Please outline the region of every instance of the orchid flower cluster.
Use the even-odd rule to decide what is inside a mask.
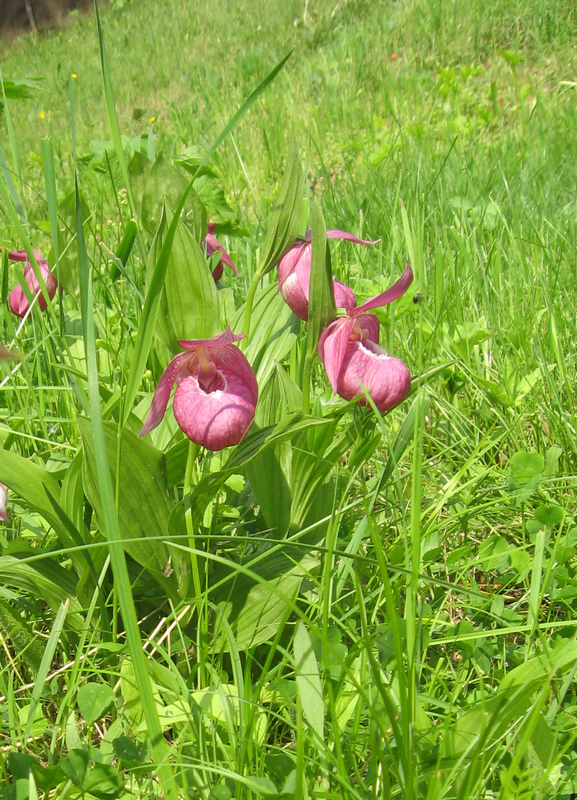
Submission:
[[[344,309],[346,316],[337,318],[321,334],[318,344],[318,355],[323,364],[334,392],[348,401],[359,396],[361,406],[366,404],[366,391],[380,412],[388,411],[401,402],[409,393],[411,381],[409,371],[404,363],[388,354],[379,344],[379,321],[375,315],[368,312],[400,298],[407,290],[413,279],[412,269],[408,264],[401,278],[386,291],[358,306],[353,290],[337,280],[332,281],[336,309]],[[311,231],[307,231],[303,242],[297,242],[282,258],[278,268],[279,288],[286,302],[300,319],[307,320],[312,252]],[[378,241],[366,241],[342,230],[327,230],[327,239],[343,239],[362,245],[374,245]]]
[[[238,444],[245,436],[253,422],[258,398],[258,387],[254,372],[246,357],[235,345],[245,334],[235,334],[228,328],[211,339],[178,341],[183,351],[174,357],[160,379],[147,417],[140,433],[141,437],[154,429],[164,417],[174,384],[173,412],[178,425],[191,441],[214,451]],[[318,340],[318,353],[334,392],[347,400],[358,398],[361,405],[366,405],[368,394],[380,412],[388,411],[401,402],[409,393],[411,382],[409,370],[403,362],[389,355],[379,344],[379,320],[371,311],[397,299],[405,293],[413,279],[412,268],[408,265],[400,279],[386,291],[358,306],[353,289],[333,279],[333,291],[335,306],[345,312],[326,327]],[[278,264],[278,287],[286,303],[301,320],[308,321],[312,246],[312,236],[310,230],[287,251]],[[212,273],[216,282],[222,277],[224,263],[236,273],[235,265],[214,235],[214,225],[210,225],[204,242],[207,258],[217,251],[221,256]],[[9,259],[25,262],[24,276],[33,297],[40,292],[39,282],[25,251],[9,251]],[[9,294],[9,308],[22,318],[30,308],[30,301],[19,284]],[[50,299],[54,297],[59,283],[38,251],[33,251]],[[375,245],[377,241],[364,240],[342,230],[328,230],[327,239],[342,239],[366,246]],[[45,296],[40,295],[38,302],[41,311],[46,308]]]
[[[246,357],[235,345],[245,334],[234,334],[228,329],[210,340],[178,341],[184,351],[172,360],[163,374],[155,392],[150,410],[140,435],[145,435],[159,424],[165,413],[173,385],[177,384],[173,405],[173,413],[179,426],[190,440],[211,450],[217,450],[240,443],[253,422],[258,395],[258,388],[255,375]],[[345,309],[346,316],[335,319],[322,333],[318,345],[318,352],[334,392],[348,401],[359,396],[361,405],[366,404],[366,392],[370,395],[379,411],[384,412],[399,404],[409,393],[411,380],[409,371],[404,363],[388,354],[379,344],[379,323],[376,315],[367,312],[389,303],[403,295],[413,280],[412,268],[408,265],[401,278],[385,292],[357,307],[353,290],[339,281],[332,282],[336,308]],[[311,267],[311,232],[307,230],[304,240],[296,242],[278,263],[279,289],[288,305],[298,317],[307,321]],[[345,231],[329,230],[326,238],[341,238],[366,246],[377,242],[362,240]],[[232,266],[227,254],[217,243],[207,240],[207,251],[223,253],[221,261]]]

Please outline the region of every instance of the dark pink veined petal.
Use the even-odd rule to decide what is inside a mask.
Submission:
[[[367,301],[357,308],[352,311],[352,315],[357,317],[365,312],[376,308],[381,307],[394,301],[401,297],[407,290],[413,280],[413,273],[410,265],[408,264],[401,277],[390,287],[386,291]]]
[[[226,346],[212,351],[210,356],[217,368],[228,374],[234,373],[246,388],[247,395],[255,406],[258,399],[258,386],[255,374],[244,353],[234,346]]]
[[[8,258],[13,261],[23,262],[28,260],[28,257],[26,251],[8,251]]]
[[[363,341],[368,340],[378,345],[379,343],[379,321],[376,315],[368,313],[354,318],[360,327],[362,332],[361,340]]]
[[[210,450],[217,451],[237,444],[244,438],[254,419],[255,405],[252,393],[240,375],[232,369],[223,368],[221,374],[223,387],[212,391],[204,391],[200,386],[197,375],[191,374],[181,380],[175,392],[173,408],[175,418],[179,426],[190,440]]]
[[[216,223],[208,223],[208,228],[207,226],[208,232],[209,234],[213,234],[216,228]]]
[[[341,318],[334,321],[322,332],[318,342],[317,351],[320,359],[323,363],[333,391],[336,393],[339,377],[345,357],[350,338],[355,322],[354,318]]]
[[[348,315],[356,306],[356,298],[352,289],[345,284],[333,278],[333,294],[336,308],[344,308]]]
[[[212,371],[209,381],[203,380],[195,368],[179,382],[174,399],[173,410],[176,421],[190,440],[214,451],[237,444],[243,439],[253,420],[258,396],[258,387],[254,373],[245,356],[232,342],[220,347],[214,347],[201,357],[208,360]],[[201,369],[207,369],[206,363]]]
[[[173,385],[191,355],[187,352],[176,355],[169,364],[162,376],[157,386],[147,418],[138,436],[143,436],[155,428],[161,421],[164,416]]]
[[[30,305],[29,301],[24,292],[22,286],[18,285],[12,289],[9,295],[8,302],[10,310],[17,316],[22,318],[26,313]]]
[[[191,352],[199,348],[210,348],[226,346],[247,337],[245,333],[234,334],[229,326],[224,332],[218,334],[214,337],[210,339],[196,340],[178,340],[179,345],[184,349]]]

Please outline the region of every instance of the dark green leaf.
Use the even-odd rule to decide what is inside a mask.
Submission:
[[[80,712],[86,723],[90,725],[100,719],[115,704],[115,696],[110,686],[100,683],[91,682],[83,685],[79,688],[77,696],[77,701]]]
[[[278,197],[269,217],[267,228],[267,234],[261,251],[258,272],[261,276],[267,273],[277,265],[284,254],[294,243],[298,233],[301,214],[301,209],[303,193],[303,179],[301,162],[296,144],[293,140],[290,148]]]
[[[181,551],[171,553],[167,544],[168,522],[174,504],[169,498],[163,454],[147,442],[139,438],[126,428],[122,434],[119,447],[117,426],[104,422],[104,429],[107,459],[112,478],[118,475],[119,487],[118,515],[123,542],[127,552],[143,567],[153,574],[162,587],[173,595],[178,584],[182,591],[187,582],[187,559],[183,558]],[[85,492],[100,521],[103,512],[97,481],[94,447],[92,439],[90,419],[79,417],[78,422],[83,445],[84,459],[83,471]]]
[[[112,765],[96,762],[87,772],[84,779],[83,790],[99,800],[114,800],[124,795],[124,783]]]
[[[211,583],[218,586],[211,594],[220,611],[220,615],[215,618],[214,637],[212,648],[216,652],[230,649],[230,644],[221,623],[224,618],[233,628],[236,648],[243,650],[272,639],[293,606],[302,581],[318,564],[316,559],[300,550],[287,548],[283,551],[269,551],[264,557],[259,557],[240,566],[220,567],[214,570]]]
[[[188,228],[198,244],[202,243],[207,233],[207,219],[204,207],[193,188],[189,189],[190,181],[172,165],[165,156],[160,155],[152,166],[145,182],[142,197],[141,217],[143,226],[150,235],[154,235],[160,223],[163,204],[176,208],[184,194],[188,191],[181,218]]]
[[[157,334],[163,343],[174,353],[181,351],[177,340],[182,340],[210,338],[218,332],[220,326],[217,289],[206,259],[197,243],[182,220],[178,223],[168,261],[157,323]],[[167,223],[172,221],[172,213],[167,210]]]
[[[307,332],[307,358],[312,357],[316,354],[317,344],[321,333],[336,316],[336,311],[333,293],[333,282],[325,223],[320,206],[314,197],[311,202],[312,206],[312,247],[308,321]]]
[[[73,784],[79,788],[83,788],[85,776],[87,771],[89,760],[89,755],[85,750],[79,749],[71,749],[66,757],[61,763],[61,768],[65,775],[71,780]]]

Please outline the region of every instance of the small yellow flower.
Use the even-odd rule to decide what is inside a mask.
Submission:
[[[40,110],[39,115],[40,119],[44,119],[45,118],[45,114],[44,110]]]
[[[72,71],[71,76],[73,79],[77,79],[78,76],[77,75],[74,71],[73,73]]]
[[[157,117],[158,116],[153,116],[149,117],[149,123],[154,123],[156,121]]]

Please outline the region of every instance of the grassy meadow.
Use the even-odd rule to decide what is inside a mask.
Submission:
[[[0,43],[0,292],[0,342],[21,358],[0,361],[0,482],[8,488],[8,521],[0,523],[0,800],[150,798],[220,800],[295,798],[439,800],[569,798],[577,794],[577,411],[577,187],[577,11],[572,0],[219,0],[113,0],[96,15],[72,16],[67,27]],[[254,425],[240,445],[214,452],[188,441],[169,410],[152,434],[138,438],[156,386],[182,340],[208,339],[227,328],[249,334],[240,346],[255,372],[260,392]],[[354,290],[359,305],[396,282],[409,261],[416,277],[406,295],[378,312],[381,345],[411,369],[412,393],[390,413],[335,398],[315,350],[319,333],[327,321],[327,269]],[[276,291],[276,264],[296,236],[313,227],[313,259],[309,323],[300,322]],[[24,249],[46,256],[62,287],[44,312],[36,300],[22,320],[8,309],[9,292],[23,279],[23,263],[8,261],[7,251]],[[215,283],[201,248],[210,220],[237,269]],[[368,247],[331,240],[329,263],[319,248],[326,227],[380,242]]]

